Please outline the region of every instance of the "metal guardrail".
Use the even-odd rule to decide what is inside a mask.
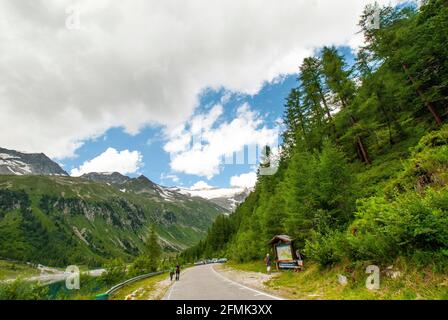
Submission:
[[[127,285],[138,281],[144,279],[154,276],[169,272],[169,270],[163,270],[165,271],[160,271],[146,274],[135,277],[127,280],[114,286],[104,293],[102,294],[97,295],[96,298],[98,300],[104,300],[108,299],[111,294],[126,286]],[[185,265],[183,267],[187,267],[192,265],[193,264],[189,263]]]
[[[120,289],[127,285],[143,279],[162,274],[167,272],[169,271],[157,271],[159,272],[155,272],[138,276],[127,280],[114,286],[104,293],[107,295],[110,295]]]

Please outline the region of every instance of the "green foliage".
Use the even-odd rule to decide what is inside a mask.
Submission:
[[[386,261],[397,256],[408,256],[417,251],[426,252],[444,252],[448,244],[448,194],[447,190],[439,191],[428,190],[423,196],[417,195],[412,191],[399,196],[391,202],[383,198],[374,197],[363,202],[359,207],[356,220],[351,227],[355,232],[348,236],[351,249],[350,255],[354,258],[363,258]]]
[[[343,258],[345,253],[344,250],[346,243],[345,235],[341,232],[337,231],[333,231],[324,235],[322,234],[315,234],[308,240],[306,242],[304,253],[306,257],[313,260],[317,262],[323,266],[330,266],[340,262]]]
[[[134,260],[130,266],[128,272],[130,277],[134,277],[145,274],[150,273],[154,271],[155,267],[152,260],[147,256],[145,255],[141,255]]]
[[[0,300],[46,300],[48,297],[48,288],[33,282],[28,282],[21,280],[16,280],[12,282],[5,282],[0,284]]]
[[[122,260],[120,259],[114,259],[107,263],[106,263],[104,267],[106,271],[99,277],[99,281],[105,285],[107,286],[111,286],[115,284],[117,284],[125,280],[127,274],[126,273],[126,266]]]
[[[151,264],[155,270],[157,269],[157,265],[160,258],[161,254],[162,253],[161,248],[158,242],[158,236],[155,229],[154,225],[152,225],[150,229],[149,237],[147,243],[147,250],[149,258],[151,262]]]
[[[145,253],[136,258],[132,263],[129,268],[128,272],[130,277],[132,277],[157,271],[161,264],[161,260],[162,250],[158,242],[158,235],[153,224],[150,229],[149,236],[147,240],[146,248]]]
[[[287,234],[295,238],[295,243],[305,254],[306,258],[325,266],[333,265],[346,260],[359,261],[391,262],[401,255],[422,265],[429,265],[434,261],[440,271],[447,265],[448,227],[448,126],[444,125],[448,93],[448,9],[447,2],[442,0],[429,0],[418,10],[411,6],[389,7],[381,8],[381,29],[368,28],[369,7],[361,18],[360,25],[364,33],[366,45],[361,49],[354,66],[348,66],[336,48],[323,48],[319,55],[305,59],[300,67],[299,82],[286,98],[284,120],[286,126],[279,170],[274,176],[259,176],[255,190],[225,222],[218,220],[209,231],[207,239],[184,253],[186,259],[196,259],[222,253],[240,262],[261,259],[269,249],[268,240],[277,234]]]
[[[117,257],[127,261],[147,252],[146,244],[142,239],[149,238],[149,225],[154,225],[161,237],[167,240],[164,252],[178,251],[199,241],[218,215],[222,213],[223,209],[204,200],[185,201],[171,202],[161,201],[159,195],[146,195],[129,192],[123,193],[115,187],[71,177],[41,176],[0,176],[0,256],[17,260],[63,267],[73,264],[83,264],[93,267],[99,267],[109,259]],[[161,258],[156,253],[155,258]]]

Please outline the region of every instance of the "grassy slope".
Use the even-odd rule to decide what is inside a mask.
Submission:
[[[10,279],[14,279],[18,277],[23,277],[23,278],[35,276],[39,275],[40,271],[38,269],[31,266],[23,263],[4,260],[0,260],[0,281]]]
[[[307,265],[305,271],[298,273],[283,271],[278,273],[276,277],[266,283],[268,287],[278,294],[290,299],[352,300],[375,300],[390,299],[395,300],[434,299],[448,299],[448,275],[433,272],[429,267],[422,270],[414,268],[411,263],[397,260],[394,266],[394,271],[400,271],[401,275],[394,280],[382,270],[380,280],[380,290],[370,290],[365,287],[365,283],[368,276],[365,272],[366,265],[354,266],[347,264],[342,264],[329,269],[321,269],[315,264]],[[265,267],[261,261],[241,264],[229,264],[228,266],[238,270],[246,271],[265,272]],[[338,283],[338,275],[345,275],[348,279],[348,284],[344,286]]]
[[[401,275],[394,279],[388,273],[388,264],[380,266],[381,272],[381,288],[377,291],[368,290],[365,286],[365,282],[368,276],[364,271],[370,262],[346,262],[338,264],[330,268],[322,268],[309,261],[303,273],[281,272],[272,280],[265,284],[279,294],[291,299],[437,299],[448,299],[448,274],[441,272],[436,264],[427,261],[426,267],[420,267],[411,259],[397,258],[393,264],[393,271],[398,271]],[[398,184],[417,191],[416,182],[420,176],[420,169],[429,172],[434,181],[427,186],[447,193],[448,171],[446,167],[447,159],[446,146],[428,148],[427,144],[422,145],[419,141],[423,134],[416,131],[415,135],[390,148],[390,150],[375,158],[373,164],[367,167],[354,164],[352,169],[356,173],[358,198],[365,198],[376,195],[394,192],[390,189]],[[265,267],[261,261],[244,263],[228,263],[231,268],[244,271],[265,272]],[[338,282],[338,275],[345,275],[348,279],[348,283],[345,287]],[[427,141],[433,141],[439,135],[436,131],[426,136]],[[446,135],[448,128],[446,125],[442,130],[442,135]],[[418,153],[412,154],[413,149]]]
[[[160,287],[159,283],[166,280],[169,276],[167,272],[163,274],[159,275],[142,280],[128,285],[118,291],[112,295],[111,300],[124,300],[129,295],[135,292],[135,300],[160,300],[164,295],[168,287],[164,288]]]
[[[96,261],[100,261],[104,258],[121,257],[126,259],[135,253],[127,251],[120,245],[120,241],[129,243],[139,251],[144,250],[144,244],[142,240],[147,234],[150,224],[154,223],[165,245],[174,248],[184,248],[196,242],[204,236],[209,226],[222,209],[208,202],[200,200],[190,201],[186,199],[175,203],[166,201],[157,196],[139,195],[132,193],[123,193],[113,187],[76,178],[66,177],[28,176],[0,176],[0,189],[18,191],[25,191],[30,200],[32,213],[44,228],[50,242],[60,251],[65,246],[68,250],[72,250],[71,256],[73,261],[82,260],[85,256]],[[83,201],[89,205],[104,207],[112,204],[112,210],[119,220],[136,222],[134,227],[115,225],[104,217],[100,217],[97,211],[94,221],[89,220],[82,214],[63,213],[54,208],[51,213],[44,212],[40,203],[43,196],[54,197],[55,201],[66,200]],[[9,210],[0,217],[0,232],[11,239],[11,249],[15,247],[26,253],[32,250],[28,242],[21,233],[22,213],[18,210]],[[129,212],[112,201],[126,201],[141,210],[143,217],[138,219],[135,212]],[[80,231],[84,229],[88,231],[88,242],[96,244],[97,250],[91,247],[74,235],[73,226]],[[164,217],[168,213],[175,218],[170,222]],[[59,264],[52,261],[33,261],[38,263]],[[8,248],[3,248],[3,256],[8,257]],[[65,238],[61,239],[62,234]]]

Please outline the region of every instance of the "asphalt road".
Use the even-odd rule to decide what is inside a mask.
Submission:
[[[245,286],[235,282],[227,278],[221,274],[211,265],[205,265],[201,266],[196,266],[188,269],[181,275],[180,280],[174,283],[165,295],[164,300],[280,300],[280,298],[268,294]]]

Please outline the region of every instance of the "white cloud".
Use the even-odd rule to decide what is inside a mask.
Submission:
[[[264,119],[258,114],[252,110],[248,104],[244,104],[238,108],[234,119],[228,122],[223,121],[219,122],[219,117],[222,113],[222,106],[219,105],[212,108],[208,114],[197,115],[188,122],[183,129],[176,129],[169,137],[164,149],[171,154],[171,160],[170,164],[171,168],[174,172],[182,172],[188,174],[202,176],[210,179],[219,173],[222,162],[223,156],[232,157],[234,153],[244,154],[243,153],[246,146],[253,150],[258,146],[263,146],[267,145],[274,146],[278,143],[279,138],[277,129],[268,128],[264,123]]]
[[[205,190],[214,189],[214,187],[210,185],[203,181],[199,181],[190,187],[190,190]]]
[[[255,187],[255,185],[257,181],[257,174],[254,172],[249,172],[251,173],[242,174],[238,176],[235,176],[231,177],[230,181],[230,185],[233,187],[246,188],[250,188],[248,189]]]
[[[160,177],[160,178],[163,184],[164,183],[167,181],[170,181],[174,183],[178,184],[180,183],[180,179],[177,175],[171,174],[162,173]]]
[[[137,151],[131,151],[127,150],[119,151],[113,148],[108,148],[104,153],[90,160],[86,161],[78,168],[71,170],[71,176],[80,176],[87,173],[94,172],[118,172],[124,175],[135,173],[143,166],[142,155]]]
[[[65,27],[67,7],[73,4],[73,0],[35,0],[31,1],[0,1],[0,132],[0,146],[35,152],[44,152],[55,158],[72,157],[85,140],[100,136],[110,127],[124,127],[127,132],[134,134],[147,124],[160,124],[172,128],[190,117],[197,103],[197,95],[205,88],[225,88],[233,92],[255,93],[265,81],[271,81],[280,75],[296,72],[301,58],[323,45],[342,45],[350,42],[358,28],[356,24],[364,5],[371,0],[211,0],[136,0],[130,1],[96,0],[79,0],[81,29],[72,31]]]

